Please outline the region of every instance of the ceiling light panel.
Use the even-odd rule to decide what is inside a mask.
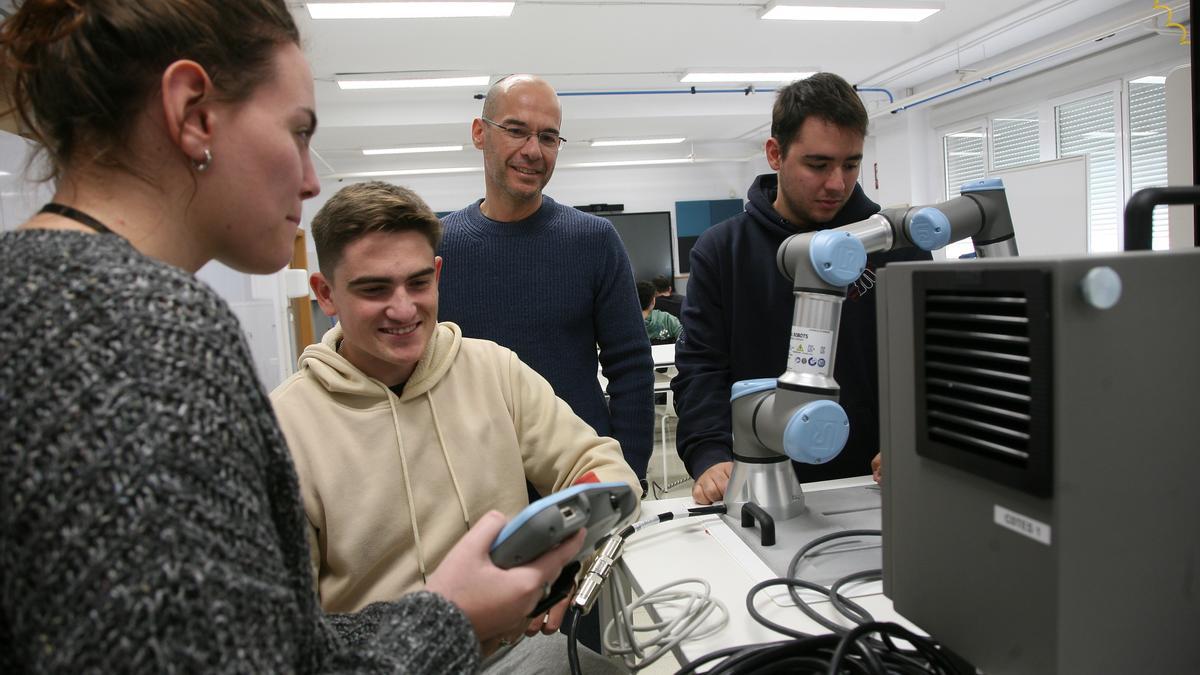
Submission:
[[[646,166],[691,163],[695,160],[691,158],[674,158],[672,159],[619,160],[617,161],[605,161],[572,163],[559,166],[561,168],[598,168],[632,166]]]
[[[943,9],[942,3],[920,2],[892,2],[885,0],[867,0],[861,3],[849,0],[815,0],[811,2],[771,2],[760,14],[760,18],[766,20],[820,21],[873,22],[919,22]]]
[[[648,145],[671,144],[683,143],[686,137],[677,137],[674,138],[625,139],[611,140],[595,140],[590,143],[591,147],[631,146]]]
[[[757,82],[788,83],[812,76],[816,71],[770,72],[769,71],[749,72],[687,72],[681,79],[681,83],[748,83]]]
[[[436,78],[405,79],[385,80],[336,80],[339,87],[344,90],[375,89],[420,88],[460,87],[473,86],[487,86],[490,82],[490,75],[479,76]]]
[[[509,17],[513,10],[515,2],[437,2],[416,1],[412,2],[315,2],[307,3],[307,8],[311,18],[316,20],[327,19],[404,19],[437,18],[498,17]]]
[[[464,145],[449,145],[445,146],[417,146],[390,148],[362,149],[362,155],[368,155],[416,154],[423,153],[448,152],[454,152],[463,150]]]
[[[483,171],[482,166],[476,167],[449,167],[405,169],[366,171],[337,174],[337,178],[367,178],[393,176],[430,175],[441,174],[470,173]]]

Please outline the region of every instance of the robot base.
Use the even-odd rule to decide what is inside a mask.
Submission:
[[[881,495],[877,485],[844,487],[803,492],[787,460],[768,464],[736,463],[726,494],[727,514],[721,517],[772,571],[780,577],[786,577],[791,559],[802,546],[824,534],[853,529],[881,529]],[[881,540],[877,536],[834,541],[809,555],[797,570],[800,578],[827,586],[850,573],[882,567]],[[760,526],[741,527],[742,505],[753,502],[774,519],[775,544],[767,546],[762,545]]]

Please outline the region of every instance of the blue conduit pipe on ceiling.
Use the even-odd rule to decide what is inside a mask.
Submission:
[[[890,111],[892,115],[940,98],[983,83],[989,83],[996,79],[1010,74],[1016,71],[1035,64],[1041,61],[1051,58],[1056,55],[1048,55],[1048,56],[986,76],[977,79],[957,86],[945,91],[913,102]]]
[[[970,82],[967,82],[940,93],[923,98],[890,111],[892,115],[895,114],[980,84],[988,83],[1017,71],[1056,57],[1074,49],[1072,47],[1067,49],[1050,53],[1026,62],[986,76],[980,77]],[[1093,40],[1097,42],[1113,37],[1115,32]]]
[[[659,95],[682,94],[690,95],[697,94],[716,94],[739,93],[747,96],[756,93],[772,93],[776,89],[763,89],[752,87],[733,89],[698,89],[693,86],[689,89],[675,90],[639,90],[558,92],[558,97],[575,96],[605,96],[628,95]],[[485,99],[485,94],[473,94],[473,99],[480,100]]]
[[[777,90],[770,88],[761,88],[749,87],[733,89],[699,89],[692,87],[688,89],[670,90],[635,90],[558,92],[558,96],[562,97],[571,96],[606,96],[631,95],[720,94],[740,93],[746,95],[757,93],[772,93]],[[876,92],[885,94],[890,104],[896,100],[890,90],[882,88],[854,86],[855,90],[859,92]],[[482,100],[486,95],[477,93],[472,96],[477,100]]]
[[[863,87],[856,85],[854,87],[855,91],[862,92],[876,92],[886,94],[889,103],[894,103],[895,99],[892,93],[887,88],[867,87]]]

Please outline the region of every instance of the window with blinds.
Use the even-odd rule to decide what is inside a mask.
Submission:
[[[1085,155],[1088,163],[1089,235],[1089,250],[1094,252],[1119,251],[1118,227],[1122,205],[1122,172],[1119,160],[1117,141],[1117,124],[1114,96],[1111,92],[1059,105],[1055,109],[1055,120],[1058,157]]]
[[[985,144],[985,133],[983,127],[948,134],[943,138],[944,152],[944,164],[946,172],[946,199],[958,196],[960,188],[964,183],[986,177]]]
[[[1038,112],[1035,110],[991,119],[991,168],[997,170],[1036,163],[1040,160]]]
[[[1129,83],[1129,121],[1130,195],[1143,188],[1167,186],[1167,152],[1165,86],[1159,83],[1143,83],[1134,81]],[[1168,249],[1168,215],[1166,206],[1159,206],[1154,210],[1153,221],[1152,244],[1154,249]]]

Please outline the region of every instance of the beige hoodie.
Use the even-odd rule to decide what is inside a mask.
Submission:
[[[392,599],[419,588],[456,541],[490,508],[512,516],[527,504],[526,478],[544,495],[583,480],[622,481],[638,489],[637,478],[625,462],[615,439],[600,437],[555,396],[549,384],[509,350],[489,341],[464,339],[455,323],[440,323],[400,397],[353,366],[335,351],[343,334],[337,325],[301,355],[298,371],[270,395],[294,459],[312,535],[314,568],[323,607],[330,612],[355,611],[372,602]]]

